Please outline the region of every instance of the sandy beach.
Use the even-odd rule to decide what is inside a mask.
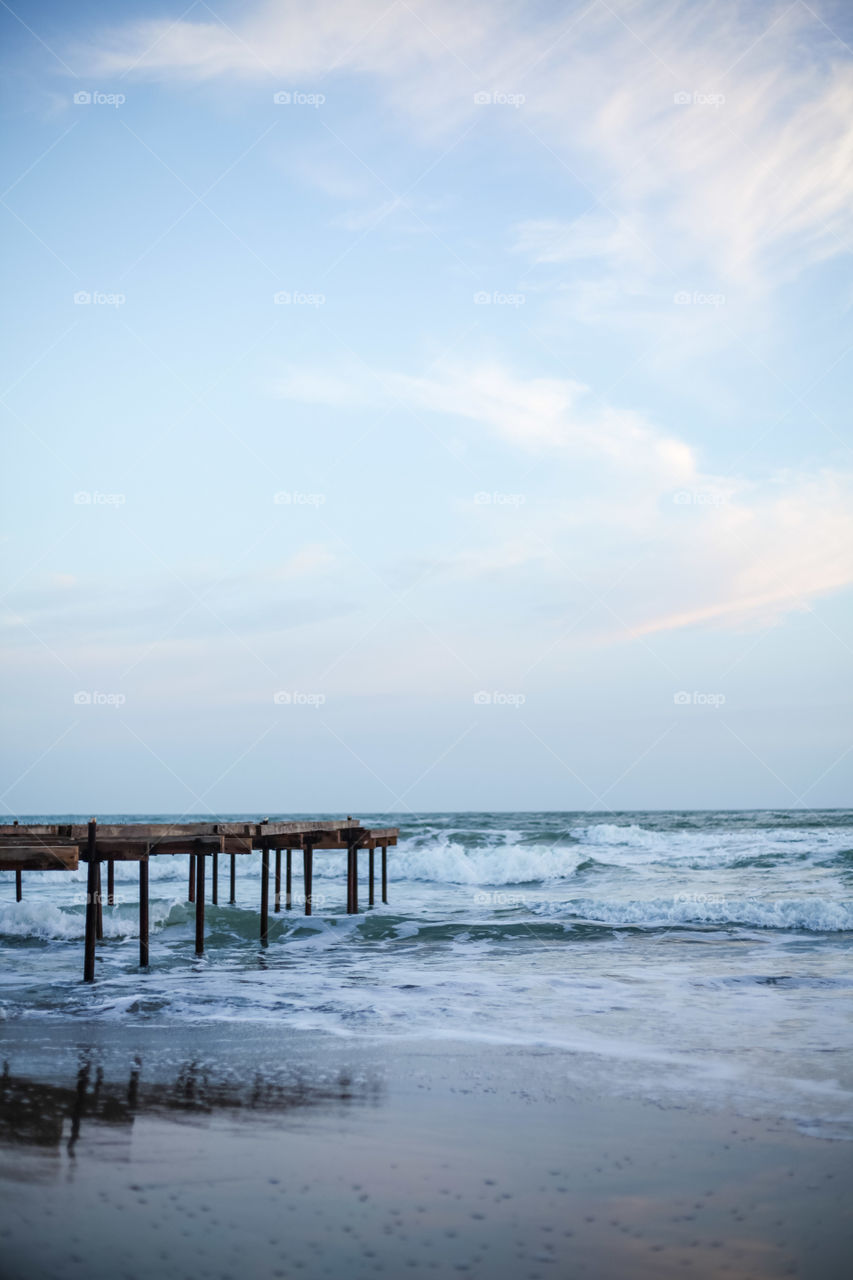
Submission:
[[[68,1277],[252,1277],[462,1274],[486,1277],[796,1276],[827,1280],[847,1275],[853,1231],[849,1202],[851,1145],[801,1136],[782,1123],[749,1121],[724,1111],[698,1111],[615,1100],[574,1084],[566,1055],[545,1050],[409,1041],[377,1045],[280,1029],[67,1027],[48,1029],[18,1026],[5,1038],[0,1151],[0,1227],[6,1280],[64,1280]]]

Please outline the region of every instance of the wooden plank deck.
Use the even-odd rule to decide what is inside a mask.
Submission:
[[[292,852],[302,853],[305,915],[312,914],[314,852],[347,850],[347,913],[358,913],[358,854],[362,849],[369,854],[368,905],[374,907],[375,851],[381,850],[382,903],[387,903],[387,849],[397,844],[398,828],[365,828],[357,818],[340,819],[313,819],[290,821],[167,823],[99,823],[0,824],[0,871],[16,872],[16,900],[21,901],[23,871],[69,871],[87,863],[87,886],[84,981],[94,980],[97,941],[103,941],[101,864],[106,861],[108,876],[107,904],[114,903],[114,863],[118,861],[139,863],[139,952],[141,968],[149,964],[148,893],[148,867],[152,856],[188,856],[188,900],[195,903],[196,954],[204,953],[205,859],[211,858],[212,902],[218,903],[219,855],[230,856],[230,904],[235,904],[237,857],[261,851],[260,940],[266,946],[269,930],[269,853],[275,852],[275,912],[281,907],[281,854],[286,854],[285,910],[292,909]]]

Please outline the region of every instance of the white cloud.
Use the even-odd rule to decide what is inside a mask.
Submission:
[[[640,566],[622,583],[614,602],[626,628],[640,635],[698,624],[771,622],[853,582],[853,476],[827,470],[815,475],[781,474],[758,482],[704,472],[692,447],[639,414],[599,402],[582,385],[568,380],[521,378],[495,363],[467,370],[450,366],[426,378],[397,374],[295,374],[280,381],[278,391],[287,398],[353,407],[398,402],[420,413],[438,413],[470,421],[533,458],[547,458],[551,476],[565,477],[565,491],[556,503],[540,500],[509,535],[504,512],[497,506],[471,526],[472,545],[440,560],[439,575],[465,578],[526,570],[541,574],[540,587],[549,579],[575,577],[602,593],[634,559]],[[595,463],[597,485],[587,494],[565,496],[583,463]]]
[[[744,6],[732,0],[661,2],[652,0],[615,0],[609,5],[585,5],[540,18],[513,6],[431,0],[397,6],[382,0],[323,0],[309,8],[284,0],[249,7],[231,29],[212,19],[153,20],[121,27],[97,41],[87,54],[92,71],[189,79],[240,78],[271,84],[275,76],[306,89],[334,85],[337,73],[366,75],[390,99],[399,115],[426,136],[456,130],[485,117],[473,100],[476,90],[523,92],[526,100],[518,118],[543,142],[529,141],[549,168],[566,163],[566,175],[590,200],[572,224],[559,209],[550,212],[564,254],[606,257],[617,267],[644,255],[656,260],[659,273],[705,262],[720,276],[760,285],[853,248],[853,61],[848,50],[803,3]]]

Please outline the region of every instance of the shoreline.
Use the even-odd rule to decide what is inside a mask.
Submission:
[[[16,1085],[15,1114],[32,1116],[42,1138],[0,1129],[0,1218],[7,1279],[228,1276],[463,1274],[494,1278],[554,1276],[797,1276],[834,1280],[847,1274],[853,1231],[845,1190],[853,1162],[851,1145],[798,1134],[783,1124],[606,1097],[571,1081],[569,1058],[555,1051],[443,1042],[368,1043],[262,1025],[127,1026],[59,1021],[53,1024],[4,1023],[5,1094]],[[79,1124],[70,1152],[76,1098]]]

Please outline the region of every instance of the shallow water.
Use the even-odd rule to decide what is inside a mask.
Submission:
[[[0,887],[0,1014],[10,1021],[117,1022],[127,1025],[272,1023],[368,1041],[419,1039],[547,1046],[566,1054],[567,1078],[624,1096],[703,1108],[729,1106],[747,1115],[776,1118],[818,1137],[853,1137],[853,984],[848,956],[853,933],[853,812],[755,812],[751,813],[537,814],[360,815],[368,825],[400,824],[400,845],[389,852],[390,905],[346,916],[344,854],[315,854],[314,915],[307,920],[298,908],[272,918],[269,946],[258,946],[259,855],[238,858],[237,906],[206,906],[206,957],[194,958],[192,909],[186,902],[187,859],[160,857],[151,866],[151,969],[137,970],[136,867],[116,863],[117,906],[105,909],[105,942],[99,946],[96,986],[84,987],[81,980],[85,873],[26,873],[23,903],[14,902],[14,876],[6,874]],[[227,859],[221,860],[220,902],[227,897]],[[366,855],[362,855],[362,909],[366,902]]]

